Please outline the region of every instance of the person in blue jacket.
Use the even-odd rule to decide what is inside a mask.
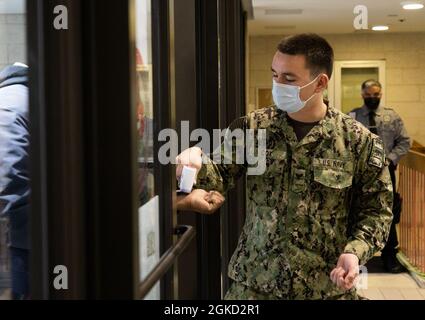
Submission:
[[[8,232],[11,263],[12,299],[27,299],[29,295],[28,259],[29,253],[29,235],[28,224],[30,207],[29,202],[30,191],[29,178],[29,131],[28,88],[28,67],[19,62],[0,71],[0,216],[9,219],[9,228]]]

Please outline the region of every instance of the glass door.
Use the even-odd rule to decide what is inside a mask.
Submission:
[[[173,1],[131,0],[130,5],[131,14],[130,19],[134,18],[135,66],[136,70],[134,95],[136,100],[138,172],[138,231],[139,292],[137,298],[149,300],[170,299],[178,299],[177,281],[174,280],[177,273],[176,261],[179,256],[193,239],[195,232],[191,226],[177,226],[177,214],[174,203],[176,190],[175,168],[172,163],[166,163],[158,159],[158,151],[163,143],[158,140],[159,132],[164,129],[174,129],[175,123],[173,108],[175,108],[173,89],[173,60],[174,54],[172,46],[173,42]]]
[[[45,20],[62,1],[28,1],[28,36],[30,79],[30,97],[33,147],[32,153],[31,248],[31,298],[38,299],[176,299],[175,262],[193,237],[194,231],[190,226],[178,226],[174,201],[176,192],[175,169],[173,163],[161,164],[158,160],[158,151],[162,144],[157,138],[161,130],[174,127],[172,72],[171,0],[90,1],[74,0],[66,2],[70,29],[58,31]],[[55,284],[57,266],[67,268],[69,286],[65,291]]]

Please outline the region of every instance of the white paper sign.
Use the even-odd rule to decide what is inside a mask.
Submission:
[[[158,262],[160,258],[159,239],[159,198],[157,195],[139,209],[139,245],[140,267],[140,278],[142,282],[150,272],[151,272]],[[150,292],[145,298],[145,300],[160,300],[160,288],[159,283],[154,286]]]

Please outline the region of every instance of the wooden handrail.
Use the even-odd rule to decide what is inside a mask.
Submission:
[[[421,272],[425,274],[425,154],[420,152],[411,150],[400,162],[399,191],[403,200],[403,210],[401,217],[399,228],[400,232],[400,246],[401,250],[413,266]]]
[[[399,164],[412,169],[425,174],[425,153],[417,152],[419,151],[410,150],[408,154],[404,157],[401,160]]]

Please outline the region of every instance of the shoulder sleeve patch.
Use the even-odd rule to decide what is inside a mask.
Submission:
[[[228,128],[232,131],[239,129],[243,130],[247,129],[248,123],[247,117],[245,116],[246,117],[241,117],[235,120],[230,124]]]
[[[385,162],[385,154],[384,147],[382,141],[378,138],[374,138],[372,141],[372,149],[371,153],[369,157],[368,164],[379,168],[382,168]]]

